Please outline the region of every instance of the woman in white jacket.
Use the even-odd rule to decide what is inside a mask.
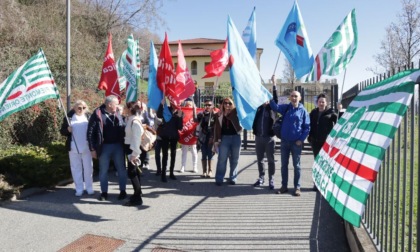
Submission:
[[[134,193],[129,200],[125,205],[128,206],[143,205],[140,178],[138,175],[137,170],[138,166],[140,163],[139,157],[141,153],[140,147],[141,141],[141,137],[144,131],[144,129],[142,125],[140,116],[141,112],[141,104],[138,102],[129,102],[126,106],[128,114],[129,115],[126,121],[125,135],[124,146],[128,161],[127,173],[133,185]]]

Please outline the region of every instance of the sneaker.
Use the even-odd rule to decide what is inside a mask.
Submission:
[[[255,187],[259,187],[264,184],[264,180],[260,178],[258,179],[257,180],[253,185]]]
[[[83,194],[83,192],[76,192],[75,195],[77,197],[81,197]]]
[[[176,180],[177,179],[174,174],[170,174],[170,176],[169,176],[172,180]]]
[[[209,171],[207,174],[207,178],[211,178],[213,174],[212,175],[212,171]]]
[[[300,189],[296,189],[294,195],[295,196],[301,196],[301,192]]]
[[[282,194],[288,192],[288,191],[287,187],[283,187],[283,185],[278,192],[277,190],[277,194]]]
[[[149,164],[144,164],[143,169],[144,169],[148,170],[149,168]]]
[[[274,180],[270,180],[269,183],[269,188],[270,190],[274,190],[275,186],[274,185]]]
[[[121,191],[118,197],[118,200],[122,200],[126,198],[127,196],[127,195],[126,191]]]
[[[203,173],[201,176],[202,178],[206,178],[207,177],[207,173]]]
[[[184,173],[185,169],[184,171],[184,167],[182,167],[179,171],[179,173]]]
[[[102,192],[98,199],[99,201],[103,201],[107,200],[107,196],[108,196],[107,192]]]
[[[198,171],[196,167],[192,172],[194,173],[198,173]]]
[[[232,180],[230,180],[229,184],[230,182],[230,185],[236,185],[236,181]]]

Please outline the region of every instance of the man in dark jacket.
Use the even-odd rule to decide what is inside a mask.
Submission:
[[[101,194],[98,200],[102,201],[107,200],[108,194],[108,171],[111,159],[112,159],[116,168],[118,173],[120,193],[118,199],[122,200],[126,198],[126,183],[127,177],[125,165],[123,145],[124,141],[124,131],[125,125],[118,107],[119,99],[115,96],[111,95],[106,98],[104,104],[102,105],[94,111],[89,120],[87,135],[90,150],[93,158],[99,158],[99,177],[101,189]]]
[[[257,160],[259,175],[258,180],[254,183],[254,187],[258,187],[264,184],[265,179],[264,154],[266,154],[268,163],[268,167],[269,189],[274,190],[275,159],[274,158],[275,146],[275,142],[274,133],[272,127],[276,117],[276,113],[272,110],[268,102],[266,102],[257,108],[257,110],[252,127],[255,138]],[[277,92],[275,82],[273,88],[273,99],[277,102]]]

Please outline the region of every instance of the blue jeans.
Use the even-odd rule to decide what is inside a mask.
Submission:
[[[101,189],[101,192],[108,192],[108,173],[110,161],[112,159],[117,170],[118,174],[119,183],[119,187],[120,191],[126,191],[127,174],[126,172],[124,155],[123,144],[117,143],[119,144],[103,144],[102,149],[101,155],[99,157],[99,177]]]
[[[268,164],[268,174],[269,180],[272,180],[275,173],[275,161],[274,157],[275,147],[275,141],[274,137],[269,137],[256,136],[255,141],[256,145],[256,149],[257,161],[259,173],[259,178],[264,180],[265,174],[264,160],[264,155],[265,153],[267,158]]]
[[[229,177],[231,181],[236,182],[238,170],[237,165],[238,167],[238,162],[240,153],[241,141],[241,135],[222,135],[221,143],[219,145],[218,161],[217,162],[215,179],[216,183],[222,183],[226,173],[227,163],[229,157],[230,169]]]
[[[301,171],[300,160],[303,144],[303,142],[300,146],[296,145],[296,141],[287,141],[283,139],[281,141],[281,165],[282,187],[283,187],[287,188],[288,180],[288,168],[290,152],[292,155],[292,157],[294,169],[294,188],[296,189],[300,189],[300,181]]]

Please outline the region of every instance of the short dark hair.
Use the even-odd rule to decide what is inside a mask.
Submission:
[[[208,98],[207,98],[203,101],[206,102],[212,102],[213,103],[212,99]]]
[[[326,95],[323,93],[319,94],[317,97],[317,101],[316,99],[317,103],[320,98],[324,98],[328,100]]]

